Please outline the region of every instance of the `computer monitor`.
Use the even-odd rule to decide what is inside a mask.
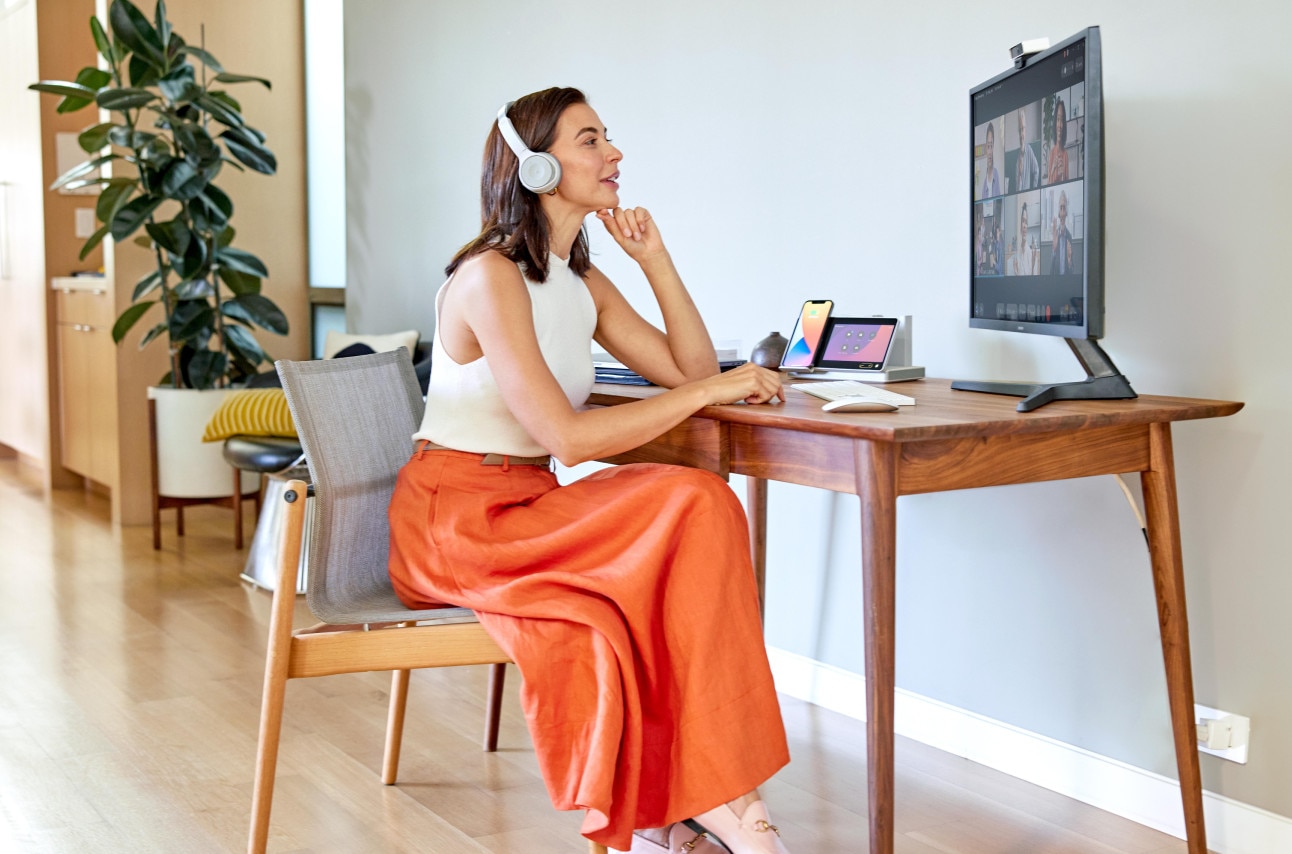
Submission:
[[[1017,409],[1025,412],[1056,399],[1124,398],[1137,396],[1096,342],[1104,333],[1104,150],[1100,38],[1098,27],[1091,27],[1038,54],[1016,58],[1015,67],[970,90],[970,327],[1064,337],[1088,373],[1087,381],[1047,385],[956,380],[952,388],[1024,396]]]

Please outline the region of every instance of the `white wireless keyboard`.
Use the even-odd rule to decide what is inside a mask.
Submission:
[[[914,405],[917,401],[912,397],[896,393],[854,380],[839,380],[798,383],[790,384],[792,388],[828,401],[831,401],[846,397],[860,397],[894,405]]]

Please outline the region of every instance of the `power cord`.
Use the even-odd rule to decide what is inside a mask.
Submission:
[[[1134,497],[1132,492],[1125,480],[1120,473],[1113,475],[1120,487],[1137,519],[1147,547],[1149,544],[1146,522],[1142,512]]]

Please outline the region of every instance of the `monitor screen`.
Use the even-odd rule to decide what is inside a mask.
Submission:
[[[971,326],[1081,338],[1103,336],[1102,167],[1102,115],[1098,28],[1090,28],[1031,58],[1024,67],[1012,69],[971,90]]]

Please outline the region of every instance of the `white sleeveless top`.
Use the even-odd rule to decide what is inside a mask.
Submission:
[[[438,333],[442,300],[451,283],[452,277],[440,287],[436,297],[436,330],[432,346],[432,365],[424,417],[414,440],[426,440],[445,447],[473,453],[496,453],[517,456],[539,456],[549,453],[528,434],[508,408],[484,356],[464,365],[456,362],[446,353]],[[540,284],[525,278],[532,304],[535,330],[545,362],[574,408],[584,408],[595,378],[590,347],[597,320],[595,304],[583,280],[569,268],[568,262],[549,252],[547,281]]]

